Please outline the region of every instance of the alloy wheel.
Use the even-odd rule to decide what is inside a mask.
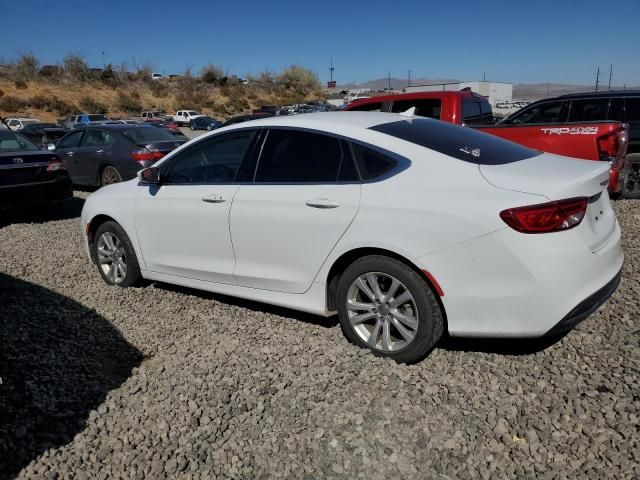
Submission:
[[[121,182],[120,174],[115,169],[111,167],[106,167],[102,173],[102,184],[103,186]]]
[[[111,232],[104,232],[99,238],[97,244],[97,258],[99,266],[105,276],[115,284],[121,283],[125,278],[127,274],[127,260],[123,244],[117,236]]]
[[[379,272],[368,272],[359,276],[351,285],[348,291],[346,306],[349,321],[354,331],[370,348],[384,352],[393,352],[401,350],[408,346],[415,338],[419,324],[418,310],[414,299],[407,287],[394,277],[388,274]]]

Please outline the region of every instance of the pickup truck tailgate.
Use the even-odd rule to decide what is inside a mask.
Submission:
[[[594,253],[604,246],[616,228],[616,218],[610,203],[607,187],[609,175],[609,164],[605,162],[591,162],[545,153],[534,157],[511,163],[499,165],[479,165],[480,172],[487,182],[498,188],[540,195],[549,200],[559,200],[577,197],[587,197],[589,201],[585,216],[579,228],[586,244]],[[541,198],[540,204],[547,200]]]

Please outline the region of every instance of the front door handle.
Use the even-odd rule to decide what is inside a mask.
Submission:
[[[70,157],[72,157],[74,154],[74,152],[68,152],[66,155]]]
[[[339,207],[340,204],[337,202],[329,199],[323,198],[318,198],[306,201],[305,204],[310,207],[314,208],[325,209],[330,209]]]
[[[226,199],[220,194],[213,194],[205,196],[200,199],[204,202],[209,203],[222,203],[226,201]]]
[[[96,152],[97,154],[101,154],[105,151],[101,149],[99,150],[97,150]]]

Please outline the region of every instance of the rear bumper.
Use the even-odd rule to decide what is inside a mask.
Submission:
[[[46,204],[55,203],[71,199],[73,195],[72,184],[69,177],[65,176],[51,181],[19,185],[9,185],[0,187],[0,210]]]
[[[549,336],[555,335],[570,330],[598,309],[601,305],[607,301],[616,290],[621,280],[622,274],[621,270],[612,280],[599,290],[584,300],[579,304],[568,314],[550,330],[545,334]]]

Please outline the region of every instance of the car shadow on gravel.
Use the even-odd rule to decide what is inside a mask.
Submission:
[[[446,337],[438,344],[437,348],[453,351],[491,353],[510,356],[531,355],[542,351],[552,346],[566,336],[570,332],[565,332],[557,335],[531,339],[503,338],[462,338]]]
[[[0,479],[13,478],[27,465],[48,449],[65,445],[84,429],[89,414],[103,402],[110,391],[119,387],[142,360],[142,353],[127,342],[116,328],[94,311],[66,297],[40,286],[0,273]]]
[[[339,324],[338,316],[324,317],[321,316],[259,302],[190,288],[176,285],[159,282],[153,282],[154,287],[165,290],[199,297],[204,299],[208,299],[262,313],[267,313],[290,318],[310,324],[326,328],[333,328]]]
[[[0,211],[0,229],[12,224],[21,223],[44,223],[50,221],[66,220],[68,219],[79,218],[84,204],[84,199],[77,197],[73,197],[72,199],[58,204],[16,209],[5,211]]]

